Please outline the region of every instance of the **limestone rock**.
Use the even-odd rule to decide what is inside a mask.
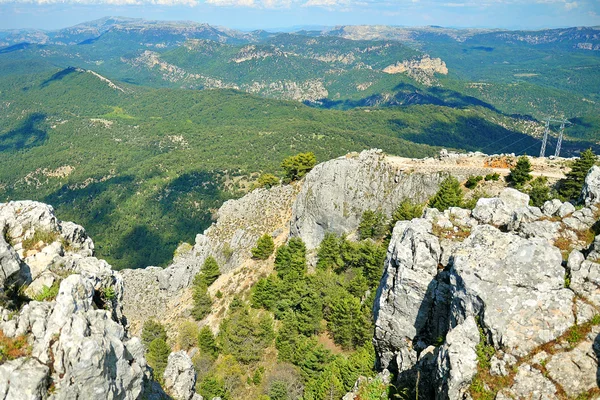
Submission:
[[[600,202],[600,167],[594,165],[588,172],[585,179],[583,189],[581,195],[581,201],[587,206],[589,206]]]
[[[471,381],[477,372],[477,365],[478,361],[475,349],[480,340],[479,331],[477,325],[473,316],[469,316],[464,322],[448,333],[445,344],[442,347],[439,354],[436,374],[439,384],[436,399],[460,399],[467,392]]]
[[[561,218],[567,217],[566,216],[571,214],[576,211],[575,207],[571,203],[567,202],[564,202],[559,208],[556,212],[557,213],[555,214]]]
[[[326,233],[331,232],[341,235],[354,233],[358,227],[363,212],[367,210],[379,210],[389,217],[403,198],[409,198],[420,203],[433,195],[438,189],[440,183],[446,177],[442,174],[408,173],[401,172],[391,163],[387,162],[385,156],[379,151],[370,150],[359,154],[342,157],[318,165],[306,176],[301,190],[293,206],[293,214],[291,224],[291,235],[301,237],[309,250],[317,248]]]
[[[128,338],[122,325],[112,319],[109,311],[98,309],[94,299],[94,282],[80,275],[75,274],[69,276],[62,281],[55,302],[31,302],[22,309],[20,313],[11,320],[0,324],[0,328],[6,336],[29,335],[32,346],[32,359],[51,367],[44,370],[44,383],[51,379],[55,388],[54,398],[63,399],[76,397],[90,399],[136,399],[141,393],[147,370],[143,347],[138,338]],[[14,398],[23,398],[26,392],[20,392]]]
[[[507,188],[502,191],[499,197],[495,198],[483,198],[479,199],[473,211],[473,217],[482,223],[498,226],[505,226],[509,224],[513,218],[513,213],[519,209],[528,207],[529,203],[529,196],[516,190],[511,188]]]
[[[578,267],[571,268],[571,283],[570,288],[576,293],[582,296],[593,303],[595,306],[600,307],[600,263],[598,263],[586,260],[580,263]]]
[[[503,389],[496,397],[497,400],[521,399],[540,400],[552,400],[557,398],[557,391],[555,386],[538,370],[527,364],[523,364],[519,368],[515,377],[513,385],[508,389]]]
[[[441,254],[441,249],[437,238],[431,233],[432,227],[430,223],[422,218],[409,221],[400,221],[395,226],[385,262],[384,273],[378,290],[374,307],[375,321],[374,343],[377,350],[379,364],[382,369],[387,368],[395,357],[400,372],[409,368],[416,362],[412,341],[419,331],[423,329],[434,301],[434,282]]]
[[[564,272],[560,251],[541,239],[524,239],[509,233],[503,233],[490,225],[477,226],[454,255],[454,260],[451,270],[453,285],[452,315],[459,321],[465,315],[478,315],[481,311],[481,307],[485,307],[484,325],[489,331],[494,345],[504,347],[507,352],[521,357],[536,346],[557,338],[575,322],[571,308],[573,293],[564,287]]]
[[[0,235],[0,291],[4,288],[5,284],[10,282],[18,277],[21,269],[21,263],[17,253],[4,239],[3,235]]]
[[[49,368],[35,359],[19,358],[0,365],[0,399],[8,399],[38,400],[45,399],[47,395]]]
[[[550,377],[560,385],[570,397],[574,397],[593,388],[597,387],[598,355],[600,352],[600,348],[594,348],[594,344],[593,340],[586,340],[581,343],[570,351],[555,354],[546,366]]]
[[[191,400],[195,392],[196,374],[192,361],[185,351],[180,351],[175,353],[171,353],[168,358],[168,363],[163,376],[165,384],[165,388],[170,395],[176,400]]]
[[[542,209],[543,213],[548,217],[553,217],[562,205],[562,202],[558,199],[551,199],[553,200],[546,201],[543,206]]]

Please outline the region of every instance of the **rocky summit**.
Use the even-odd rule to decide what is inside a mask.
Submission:
[[[113,271],[108,263],[94,257],[94,245],[82,226],[58,220],[51,206],[26,200],[0,204],[0,345],[11,351],[0,356],[0,399],[203,399],[197,391],[201,366],[196,355],[215,344],[186,346],[180,334],[159,375],[147,362],[147,347],[140,339],[143,323],[153,318],[163,323],[170,338],[185,324],[219,331],[223,318],[256,283],[276,269],[273,258],[253,258],[253,247],[265,233],[280,247],[291,238],[303,239],[309,260],[309,275],[317,266],[318,249],[327,234],[334,233],[350,240],[357,239],[364,211],[377,210],[388,219],[404,199],[421,203],[435,194],[446,177],[468,178],[464,170],[410,171],[378,150],[347,155],[318,165],[298,182],[253,191],[240,199],[228,201],[219,209],[217,221],[191,244],[182,244],[169,267]],[[365,387],[378,383],[406,389],[420,399],[542,399],[599,398],[600,316],[600,168],[594,165],[586,177],[578,206],[555,199],[534,208],[527,193],[498,185],[495,197],[481,197],[471,209],[451,207],[443,211],[426,207],[419,217],[396,222],[389,234],[383,272],[374,298],[372,343],[374,347],[376,376],[363,376],[334,398],[363,399]],[[214,300],[210,313],[200,322],[189,322],[198,285],[196,277],[210,257],[218,263],[221,273],[204,288]],[[248,375],[247,388],[260,380]],[[286,393],[296,393],[298,386],[289,385]],[[290,373],[288,364],[278,374]]]

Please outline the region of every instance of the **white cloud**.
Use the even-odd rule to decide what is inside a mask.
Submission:
[[[580,5],[575,1],[573,2],[567,2],[565,3],[565,7],[567,10],[571,10],[576,8]]]

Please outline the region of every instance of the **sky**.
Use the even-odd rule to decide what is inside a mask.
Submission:
[[[437,25],[447,27],[457,27],[521,29],[535,29],[574,26],[600,26],[600,0],[365,0],[0,0],[0,29],[33,28],[50,30],[62,28],[107,16],[117,16],[141,18],[156,20],[188,20],[244,30],[261,29],[273,30],[311,26],[362,25],[386,25],[409,26]]]

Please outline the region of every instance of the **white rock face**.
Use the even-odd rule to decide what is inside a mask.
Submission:
[[[141,395],[145,381],[149,375],[141,342],[136,338],[129,338],[122,323],[121,301],[122,297],[122,279],[106,262],[92,257],[93,244],[81,226],[56,220],[51,207],[44,204],[26,201],[0,204],[0,226],[11,243],[0,237],[0,258],[3,272],[18,264],[19,270],[8,276],[12,280],[16,274],[21,283],[30,283],[28,290],[33,296],[44,287],[60,282],[57,297],[50,301],[31,301],[10,319],[0,308],[0,329],[6,337],[27,336],[31,348],[31,355],[8,362],[0,366],[0,399],[69,399],[73,398],[98,399],[136,399]],[[42,239],[31,248],[23,248],[24,241],[36,236]],[[54,389],[48,393],[50,383]]]
[[[374,309],[376,323],[374,341],[379,357],[379,366],[387,369],[393,359],[400,371],[410,368],[416,360],[416,354],[412,342],[417,333],[424,328],[434,301],[433,292],[430,287],[436,275],[441,254],[438,238],[432,234],[432,224],[425,220],[417,219],[410,222],[402,221],[396,223],[385,264],[384,273],[377,294]]]
[[[180,351],[175,353],[171,353],[168,358],[168,363],[164,373],[165,390],[176,400],[191,400],[195,393],[196,373],[192,361],[185,351]]]
[[[326,233],[331,232],[341,235],[355,232],[359,224],[363,212],[367,210],[379,210],[389,217],[403,198],[409,198],[417,202],[422,202],[434,195],[442,181],[448,175],[428,173],[404,173],[386,161],[385,156],[380,151],[373,150],[342,157],[317,165],[306,177],[301,190],[293,206],[293,214],[291,224],[291,235],[300,237],[304,242],[308,250],[316,249]]]
[[[473,217],[482,223],[498,226],[507,226],[511,221],[516,210],[528,207],[529,203],[529,196],[512,188],[508,188],[503,190],[498,198],[483,198],[479,199],[473,211]]]
[[[588,172],[587,176],[586,176],[581,196],[582,203],[583,201],[587,207],[600,202],[600,167],[594,165]]]
[[[471,381],[477,372],[477,356],[475,349],[480,340],[479,331],[477,325],[473,316],[469,316],[463,323],[448,333],[445,343],[442,347],[438,356],[436,374],[439,382],[439,386],[436,399],[457,399],[462,398],[467,392]]]

